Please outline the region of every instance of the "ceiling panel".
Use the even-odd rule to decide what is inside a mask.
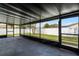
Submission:
[[[63,3],[59,4],[55,3],[48,4],[40,3],[42,4],[37,3],[39,4],[33,4],[21,3],[23,4],[19,3],[17,4],[14,3],[10,4],[0,4],[0,9],[2,5],[4,9],[7,10],[9,11],[7,12],[12,12],[13,15],[11,16],[12,15],[6,12],[9,16],[8,19],[8,23],[14,24],[12,23],[16,24],[20,24],[20,20],[22,20],[21,24],[32,22],[37,21],[39,21],[41,17],[41,20],[52,17],[59,15],[59,10],[61,14],[64,14],[69,13],[75,11],[77,11],[79,8],[77,3]],[[0,14],[0,22],[6,22],[6,15],[4,15]],[[24,16],[25,17],[20,17],[20,16]],[[17,15],[18,17],[15,16]],[[14,15],[15,13],[16,15]],[[12,17],[13,16],[15,17]]]
[[[55,5],[53,4],[42,4],[41,6],[47,11],[45,12],[42,11],[42,19],[55,16],[59,14],[57,9]]]
[[[79,9],[78,4],[71,3],[73,4],[69,3],[71,4],[62,4],[61,9],[61,14],[63,14],[75,11]]]

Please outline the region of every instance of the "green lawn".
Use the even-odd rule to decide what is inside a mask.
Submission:
[[[6,34],[8,36],[12,37],[13,35],[14,34]],[[19,34],[15,34],[14,35],[14,36],[19,36]],[[4,35],[0,35],[1,36],[7,36]]]
[[[62,40],[63,44],[65,44],[75,46],[79,45],[78,44],[78,37],[72,37],[62,36]],[[43,38],[47,40],[53,41],[57,41],[58,43],[58,36],[54,35],[41,34],[41,38]],[[39,34],[31,34],[31,36],[38,37],[39,37]],[[26,33],[26,35],[27,35],[27,34]]]
[[[1,36],[6,36],[4,35],[0,35]]]
[[[13,37],[13,34],[9,34],[6,36],[10,36]],[[14,36],[19,36],[19,34],[14,34]]]

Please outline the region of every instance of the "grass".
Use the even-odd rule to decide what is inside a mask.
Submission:
[[[7,34],[7,36],[11,36],[12,38],[13,34]],[[19,36],[19,34],[14,34],[14,36]],[[0,35],[1,36],[6,36],[5,33],[4,35]]]
[[[13,37],[13,34],[9,34],[7,35]],[[19,34],[14,34],[14,36],[19,36]]]
[[[6,36],[5,33],[4,35],[0,35],[1,36]]]
[[[79,45],[78,44],[78,37],[72,37],[62,36],[62,44],[70,45],[75,46]],[[58,43],[58,36],[54,35],[42,34],[41,33],[41,38],[43,38],[47,40],[53,41],[57,41]],[[31,34],[31,36],[38,37],[39,37],[39,34]]]

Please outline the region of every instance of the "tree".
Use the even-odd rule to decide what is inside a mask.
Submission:
[[[47,22],[44,26],[44,28],[50,28],[50,26]]]
[[[54,28],[59,26],[57,24],[53,24],[49,26],[51,27],[49,28]]]
[[[57,24],[53,24],[49,25],[47,22],[44,26],[44,28],[54,28],[59,26]]]

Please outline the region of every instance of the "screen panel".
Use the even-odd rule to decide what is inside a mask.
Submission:
[[[14,20],[14,24],[18,24],[19,26],[20,22],[20,17],[15,17]]]
[[[40,38],[40,29],[41,31],[40,27],[40,23],[34,23],[36,24],[31,24],[31,36]]]
[[[31,25],[29,24],[27,24],[24,26],[25,30],[25,35],[31,36]]]
[[[60,20],[56,19],[58,20],[54,20],[41,23],[41,38],[52,41],[58,41],[56,42],[60,41],[58,39],[58,34],[59,36],[58,31],[59,33],[58,25],[58,21]]]
[[[14,25],[14,36],[19,36],[20,30],[19,25]]]
[[[15,35],[13,34],[14,28],[13,30],[14,25],[12,24],[7,24],[7,36],[9,37],[13,37]]]
[[[78,48],[78,17],[72,17],[70,18],[62,19],[62,28],[61,26],[62,32],[61,31],[62,36],[62,44],[65,45],[72,47]]]
[[[0,14],[0,22],[5,23],[6,23],[6,20],[7,16],[3,14]]]
[[[8,16],[7,23],[10,24],[14,24],[15,19],[14,18],[13,16]]]
[[[6,35],[6,24],[0,23],[0,36],[2,36]]]

